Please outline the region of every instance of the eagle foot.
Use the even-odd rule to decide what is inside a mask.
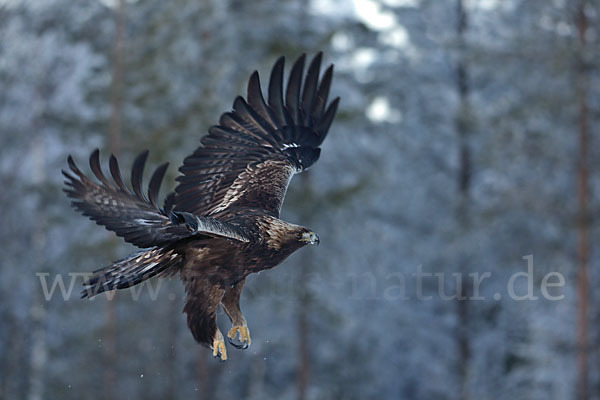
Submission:
[[[217,335],[213,341],[212,348],[214,357],[219,357],[221,361],[223,361],[227,360],[227,354],[224,340],[223,335],[219,332],[218,331]]]
[[[248,327],[244,325],[245,326],[234,326],[229,330],[227,335],[229,343],[233,346],[239,349],[247,349],[251,342],[251,340]],[[239,341],[236,341],[236,337],[239,332]]]

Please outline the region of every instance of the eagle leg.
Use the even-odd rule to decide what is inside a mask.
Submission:
[[[230,288],[226,289],[225,293],[221,301],[222,306],[232,323],[232,328],[229,330],[227,335],[229,343],[233,346],[239,349],[246,349],[250,346],[251,340],[249,330],[245,319],[240,309],[239,302],[245,280],[242,280]],[[235,340],[239,333],[239,341]]]
[[[223,361],[227,360],[227,354],[225,345],[224,338],[221,332],[217,329],[215,336],[213,340],[212,348],[214,357],[218,357]]]
[[[221,284],[212,283],[207,279],[203,273],[184,268],[181,272],[181,278],[185,282],[187,295],[187,299],[184,311],[187,315],[188,326],[197,342],[211,348],[214,356],[219,358],[224,361],[227,359],[227,355],[225,345],[224,338],[217,325],[216,320],[216,312],[225,291]]]

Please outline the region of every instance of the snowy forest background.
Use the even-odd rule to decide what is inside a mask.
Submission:
[[[596,0],[137,0],[1,0],[0,5],[0,244],[0,399],[233,399],[600,399],[600,290],[600,223],[600,132],[600,1]],[[254,343],[246,352],[229,348],[229,360],[222,364],[194,342],[182,314],[184,294],[179,280],[151,281],[135,301],[129,291],[116,293],[115,299],[79,300],[81,278],[70,287],[72,274],[93,271],[135,250],[71,209],[63,192],[61,173],[70,152],[83,167],[91,151],[98,146],[104,163],[111,151],[117,153],[125,170],[139,151],[150,148],[150,163],[172,162],[168,174],[172,190],[177,167],[244,88],[251,71],[258,69],[264,81],[276,57],[286,54],[288,65],[303,51],[311,57],[320,49],[336,68],[332,92],[343,101],[316,167],[292,182],[281,217],[313,228],[321,236],[321,246],[302,249],[276,269],[248,278],[242,301]],[[47,302],[42,281],[49,286],[60,276],[71,293],[65,301],[58,286]],[[472,277],[488,275],[478,286]]]

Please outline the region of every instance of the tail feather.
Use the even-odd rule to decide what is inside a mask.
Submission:
[[[81,298],[90,298],[103,292],[115,289],[121,289],[133,286],[155,276],[167,276],[175,273],[182,262],[183,257],[173,249],[167,249],[155,247],[150,249],[138,252],[116,262],[110,266],[98,270],[88,279],[84,283],[85,288],[81,293]]]

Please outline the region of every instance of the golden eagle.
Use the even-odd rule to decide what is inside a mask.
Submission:
[[[216,325],[216,313],[220,303],[232,322],[232,326],[227,335],[231,344],[239,348],[247,348],[250,343],[249,330],[238,303],[247,275],[275,267],[293,252],[307,244],[319,244],[319,238],[311,229],[279,220],[279,212],[289,183],[293,175],[310,167],[319,157],[321,144],[325,138],[336,113],[339,97],[327,105],[333,71],[331,64],[319,80],[322,54],[318,53],[311,62],[304,77],[305,55],[300,56],[292,67],[284,93],[283,77],[284,57],[279,58],[272,68],[266,102],[263,96],[258,73],[254,72],[249,79],[246,99],[240,96],[235,99],[232,111],[222,114],[218,125],[211,127],[198,148],[183,161],[175,190],[167,196],[161,208],[157,202],[159,191],[168,163],[159,166],[151,177],[146,195],[142,189],[142,176],[148,152],[143,152],[135,159],[131,174],[131,190],[123,181],[117,159],[111,154],[109,168],[112,181],[106,178],[100,166],[98,149],[90,155],[90,166],[99,183],[88,179],[76,165],[71,156],[67,157],[70,172],[63,171],[66,186],[64,190],[71,199],[73,207],[130,243],[145,249],[96,272],[86,282],[82,297],[90,297],[105,291],[130,287],[152,277],[166,277],[178,273],[185,286],[187,323],[196,341],[212,348],[213,355],[227,359],[224,337]]]

